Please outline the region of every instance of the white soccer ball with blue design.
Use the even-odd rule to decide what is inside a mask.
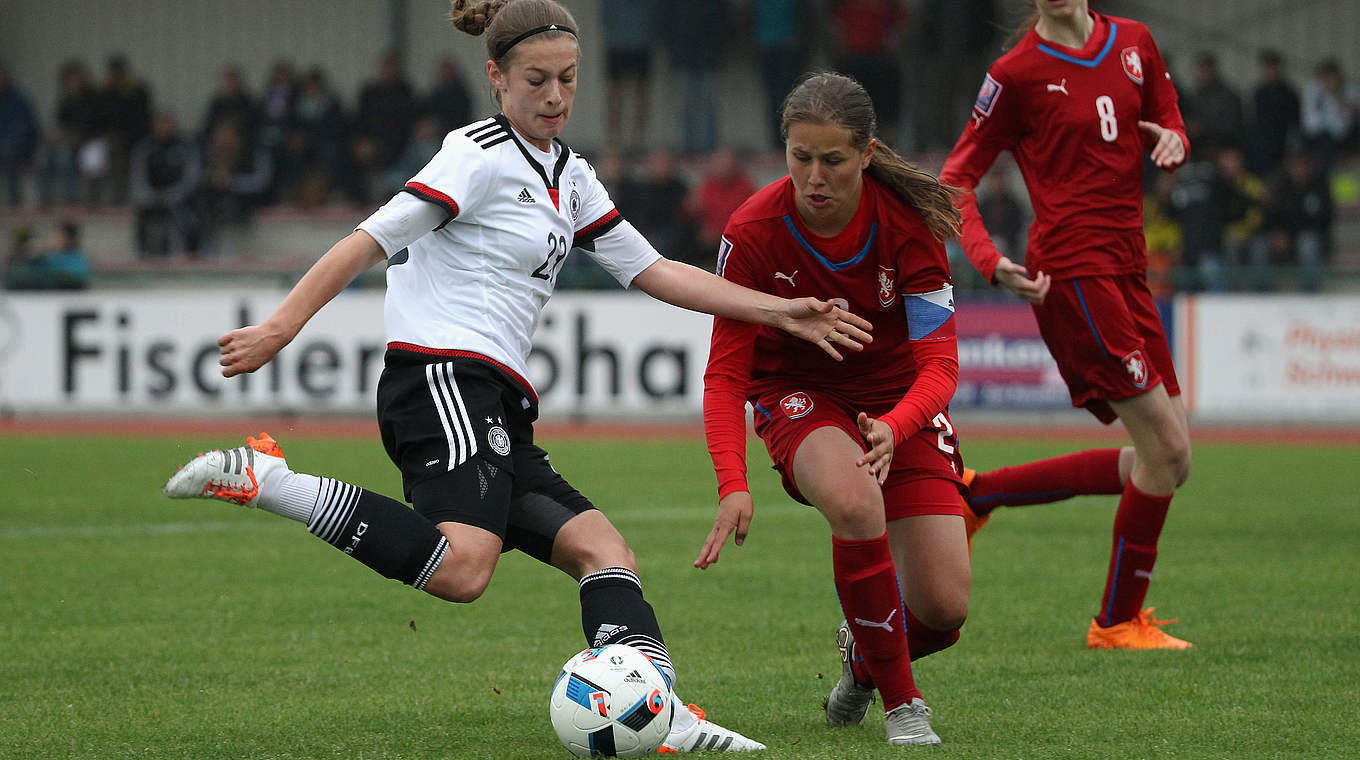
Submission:
[[[612,644],[604,647],[583,650],[565,663],[553,687],[549,708],[552,724],[559,738],[571,753],[579,757],[606,756],[633,758],[655,753],[669,734],[672,718],[672,695],[670,686],[660,669],[642,652],[628,645]]]

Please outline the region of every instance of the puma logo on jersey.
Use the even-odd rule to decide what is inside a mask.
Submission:
[[[777,279],[784,279],[788,281],[791,286],[795,286],[794,278],[798,273],[799,270],[794,270],[793,274],[785,274],[781,272],[775,272],[774,277]]]
[[[1065,95],[1069,95],[1065,85],[1066,85],[1066,80],[1064,77],[1059,84],[1047,84],[1047,92],[1060,92]]]
[[[526,188],[522,188],[521,192],[517,198],[517,202],[524,204],[533,204],[537,202]]]
[[[883,622],[876,622],[856,617],[855,622],[863,626],[881,628],[889,632],[893,631],[890,622],[897,611],[895,607]]]

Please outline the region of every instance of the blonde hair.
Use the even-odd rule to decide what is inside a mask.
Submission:
[[[843,127],[851,133],[851,143],[857,150],[864,151],[876,132],[876,115],[867,91],[855,79],[833,72],[813,74],[799,84],[785,99],[781,109],[781,136],[787,141],[790,125],[801,123],[829,124]],[[918,211],[935,237],[941,240],[956,236],[960,231],[961,215],[953,201],[960,190],[943,184],[934,176],[914,166],[879,140],[865,173],[884,185]]]
[[[579,28],[571,12],[553,0],[483,0],[477,3],[466,0],[452,0],[449,21],[457,29],[474,36],[485,34],[488,57],[503,69],[507,67],[510,52],[525,34],[541,28],[556,25],[566,29],[547,29],[539,33],[547,40],[567,36],[575,38]]]

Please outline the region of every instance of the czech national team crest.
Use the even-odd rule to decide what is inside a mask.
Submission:
[[[1135,350],[1123,358],[1122,362],[1135,388],[1142,390],[1148,384],[1148,368],[1145,360],[1140,350]]]
[[[803,392],[795,392],[784,397],[780,402],[781,407],[790,419],[797,419],[802,417],[809,413],[813,407],[813,402],[809,396]]]
[[[1124,71],[1135,84],[1142,85],[1144,81],[1144,74],[1140,56],[1137,47],[1127,47],[1121,53],[1121,59]]]
[[[878,299],[881,306],[888,307],[892,305],[896,299],[895,286],[895,268],[887,267],[879,265],[877,289]]]

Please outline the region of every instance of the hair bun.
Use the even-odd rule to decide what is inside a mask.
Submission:
[[[469,2],[469,0],[453,0],[449,17],[451,25],[464,32],[474,36],[482,35],[498,11],[506,4],[509,0],[483,0],[479,2]]]

